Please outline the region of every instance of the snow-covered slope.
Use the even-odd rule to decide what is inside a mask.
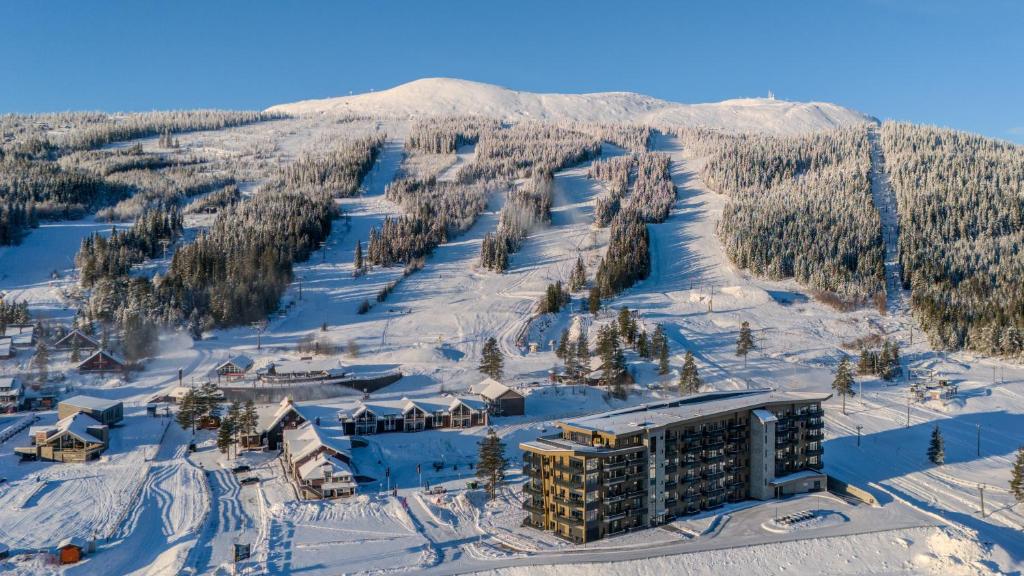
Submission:
[[[318,113],[408,117],[438,115],[481,115],[512,119],[576,120],[592,122],[637,122],[660,126],[702,126],[741,132],[762,131],[785,134],[827,129],[875,120],[868,115],[833,104],[816,102],[804,103],[759,98],[731,100],[705,104],[680,104],[629,92],[615,92],[584,94],[541,94],[516,91],[493,85],[457,79],[429,78],[407,83],[387,90],[350,96],[298,102],[273,106],[269,110],[296,114]]]

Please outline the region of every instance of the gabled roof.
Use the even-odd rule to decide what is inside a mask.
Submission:
[[[80,549],[85,549],[86,543],[84,539],[76,536],[72,537],[66,538],[60,541],[57,548],[60,549],[70,546],[76,547]]]
[[[315,458],[311,459],[299,467],[298,471],[298,475],[300,479],[308,481],[324,479],[324,467],[331,467],[331,472],[332,480],[347,476],[348,480],[352,481],[353,487],[355,486],[351,469],[346,463],[332,456],[321,454]]]
[[[18,377],[0,377],[0,389],[12,389],[20,387]]]
[[[126,362],[120,355],[106,350],[100,349],[95,352],[79,364],[79,368],[92,360],[92,359],[102,355],[113,361],[117,364],[122,366],[126,364]]]
[[[512,388],[493,379],[487,378],[471,388],[472,392],[480,396],[489,400],[494,400],[511,391],[518,395]]]
[[[59,420],[55,424],[47,426],[34,426],[30,428],[30,435],[34,437],[41,432],[45,432],[47,441],[52,441],[64,435],[73,436],[85,443],[99,443],[103,440],[89,432],[90,428],[101,428],[105,426],[83,412],[77,412],[71,415]]]
[[[306,421],[310,420],[306,415],[302,413],[289,397],[285,397],[279,404],[277,408],[271,413],[265,410],[259,413],[259,427],[261,431],[269,431],[275,427],[290,413],[294,413]]]
[[[55,343],[54,346],[59,348],[67,341],[69,341],[75,337],[88,341],[92,348],[99,348],[100,344],[94,339],[77,329],[73,329],[62,338]]]
[[[460,404],[465,405],[466,407],[476,411],[485,411],[487,407],[485,402],[475,398],[463,397],[454,397],[449,406],[449,411],[453,410]]]
[[[77,395],[63,400],[59,404],[66,404],[91,410],[104,411],[119,405],[122,405],[122,401],[105,399],[91,396],[81,395]]]
[[[218,370],[230,364],[241,369],[241,370],[245,371],[252,367],[254,362],[250,357],[243,355],[238,355],[229,359],[216,366]]]
[[[323,448],[330,452],[347,459],[351,458],[352,443],[349,437],[342,434],[338,430],[319,427],[310,422],[306,423],[296,429],[284,431],[283,440],[292,461],[300,460]]]

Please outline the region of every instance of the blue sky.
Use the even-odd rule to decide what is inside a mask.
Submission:
[[[554,92],[634,91],[681,102],[703,102],[775,92],[780,99],[832,101],[876,116],[945,125],[1024,143],[1024,3],[1012,1],[893,0],[656,2],[548,1],[405,2],[381,0],[375,2],[149,1],[5,1],[0,6],[0,113],[69,110],[140,110],[207,107],[253,109],[283,102],[385,88],[420,77],[447,76],[494,83],[517,89]]]

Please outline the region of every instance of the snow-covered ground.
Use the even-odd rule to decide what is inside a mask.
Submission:
[[[714,232],[727,198],[708,189],[698,175],[703,158],[692,157],[673,137],[658,136],[655,148],[671,155],[678,199],[667,222],[651,226],[652,276],[619,296],[596,318],[582,312],[584,292],[563,313],[534,318],[535,303],[548,284],[566,279],[579,253],[592,276],[607,243],[607,231],[592,228],[592,206],[603,184],[586,178],[586,163],[557,173],[551,225],[531,233],[503,275],[478,268],[480,240],[495,228],[504,197],[496,192],[474,226],[428,256],[424,269],[404,279],[389,297],[363,316],[355,313],[359,303],[402,274],[400,268],[378,268],[359,278],[352,276],[354,245],[399,208],[382,197],[398,170],[450,177],[473,156],[472,146],[446,157],[406,158],[402,146],[408,120],[361,121],[341,124],[305,118],[182,136],[182,143],[199,153],[246,162],[248,181],[340,135],[383,129],[390,138],[360,197],[340,201],[347,216],[337,222],[325,248],[296,268],[296,280],[260,340],[250,327],[215,331],[199,342],[177,333],[161,337],[161,355],[128,380],[69,375],[64,384],[78,392],[126,400],[128,416],[101,462],[84,466],[18,462],[11,449],[28,441],[25,430],[0,445],[0,538],[19,558],[0,567],[20,574],[55,572],[39,555],[26,555],[66,536],[96,537],[98,551],[68,573],[162,574],[227,572],[234,542],[252,543],[254,558],[238,567],[246,573],[382,573],[400,571],[446,574],[498,570],[500,574],[657,573],[684,571],[701,574],[740,570],[757,573],[885,573],[1012,573],[1024,569],[1024,516],[1006,490],[1013,450],[1024,443],[1024,369],[1001,361],[931,351],[901,305],[891,305],[886,316],[871,308],[842,313],[814,300],[795,283],[760,280],[730,265]],[[864,394],[849,400],[845,416],[836,398],[826,405],[825,471],[871,492],[882,505],[878,509],[814,497],[734,507],[580,548],[520,525],[518,443],[551,431],[555,420],[671,395],[672,380],[630,354],[631,367],[642,385],[662,385],[617,402],[597,390],[543,385],[549,369],[560,364],[548,344],[566,327],[585,327],[608,321],[622,305],[639,311],[648,328],[662,322],[671,340],[673,369],[690,349],[709,388],[779,387],[794,390],[828,391],[843,344],[874,332],[900,341],[905,368],[930,369],[960,386],[960,395],[947,401],[907,402],[907,383],[858,378]],[[462,391],[476,380],[480,343],[494,335],[506,356],[506,379],[528,391],[527,416],[493,420],[508,448],[510,485],[493,503],[465,485],[484,428],[375,436],[354,451],[356,472],[366,479],[358,499],[323,503],[295,502],[293,488],[275,454],[247,454],[232,460],[214,450],[210,433],[199,434],[199,452],[185,456],[191,433],[142,413],[141,406],[157,392],[177,385],[179,368],[186,383],[203,380],[217,363],[242,351],[262,361],[293,354],[296,342],[306,334],[358,347],[359,355],[342,361],[366,367],[399,367],[406,377],[372,396],[381,399]],[[0,288],[47,317],[70,317],[73,254],[83,236],[109,226],[88,220],[43,225],[19,246],[0,248]],[[946,438],[947,464],[934,468],[924,458],[928,435],[937,424]],[[745,360],[735,355],[736,334],[742,321],[751,322],[759,348]],[[818,511],[817,521],[781,529],[772,518],[805,510]],[[242,486],[229,468],[240,462],[251,464],[260,484]],[[326,427],[346,397],[314,404]],[[445,485],[446,495],[418,495],[420,484]],[[0,362],[0,371],[20,372],[28,358]],[[53,371],[68,371],[67,358],[55,354]],[[522,336],[541,345],[537,353],[520,346]],[[979,485],[985,486],[986,513],[981,515]],[[390,483],[399,496],[379,494]],[[604,156],[622,153],[606,145]]]

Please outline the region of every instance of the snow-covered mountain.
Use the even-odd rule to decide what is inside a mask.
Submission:
[[[409,117],[439,115],[481,115],[511,119],[577,120],[592,122],[636,122],[659,126],[702,126],[740,132],[762,131],[780,134],[790,134],[835,128],[875,120],[866,114],[833,104],[816,102],[793,102],[763,98],[736,99],[704,104],[680,104],[630,92],[613,92],[586,94],[542,94],[512,90],[494,85],[450,78],[428,78],[407,83],[384,91],[276,105],[268,110],[297,114],[314,113]]]

